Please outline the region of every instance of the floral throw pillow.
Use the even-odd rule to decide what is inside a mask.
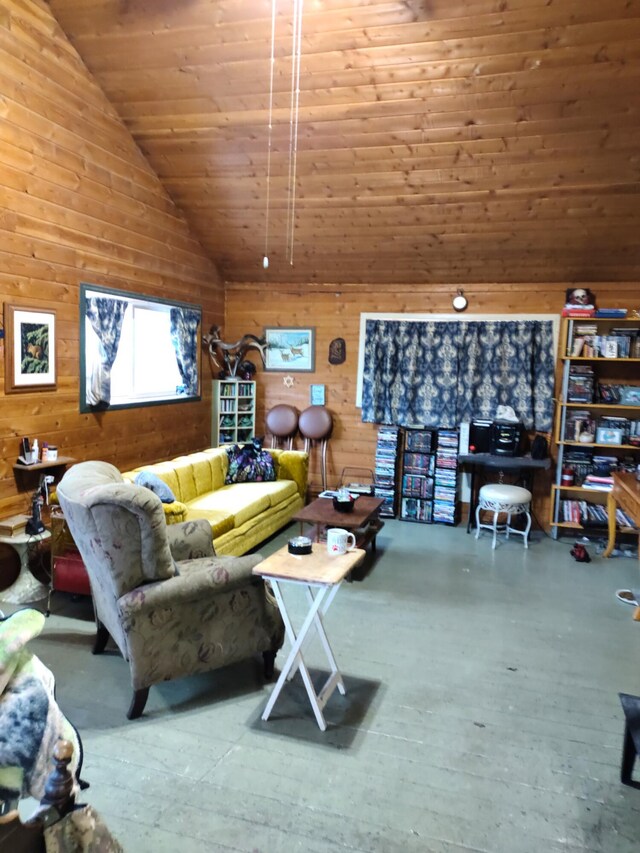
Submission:
[[[272,481],[277,480],[272,456],[262,449],[262,439],[254,438],[251,443],[243,446],[235,445],[228,447],[226,451],[229,459],[229,465],[225,483],[229,484],[247,482]]]

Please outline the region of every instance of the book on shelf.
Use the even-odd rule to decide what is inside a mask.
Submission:
[[[619,526],[628,528],[637,529],[637,526],[631,517],[626,514],[622,509],[616,507],[616,521]]]
[[[30,516],[23,514],[18,514],[1,519],[0,520],[0,535],[5,536],[14,536],[24,532]]]
[[[632,334],[611,333],[606,335],[593,334],[574,339],[571,346],[571,350],[567,355],[574,356],[578,355],[585,358],[631,358],[637,336]],[[583,340],[579,353],[573,352],[573,344],[579,340]]]
[[[581,488],[597,491],[604,491],[608,492],[613,490],[613,484],[609,485],[602,483],[590,482],[584,481]]]
[[[594,306],[585,306],[577,307],[579,306],[566,305],[562,311],[562,317],[575,318],[584,318],[593,317],[595,314],[595,310]]]
[[[627,309],[619,308],[600,308],[595,311],[595,318],[614,319],[622,319],[627,317],[628,311]]]

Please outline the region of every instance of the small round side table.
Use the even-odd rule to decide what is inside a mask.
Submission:
[[[29,545],[47,540],[51,537],[50,531],[46,530],[41,533],[34,535],[23,533],[12,536],[0,535],[0,541],[13,547],[20,559],[20,571],[16,580],[6,590],[0,590],[0,601],[17,604],[25,603],[40,600],[48,595],[48,588],[34,577],[29,569],[28,558]]]

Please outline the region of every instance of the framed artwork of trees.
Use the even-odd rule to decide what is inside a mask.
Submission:
[[[26,392],[56,389],[57,380],[56,371],[56,311],[49,309],[33,309],[22,306],[5,305],[4,314],[5,340],[5,393]]]

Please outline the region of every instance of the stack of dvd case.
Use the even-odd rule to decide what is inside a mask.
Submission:
[[[378,432],[375,461],[375,480],[374,495],[385,500],[380,510],[379,516],[393,518],[396,514],[396,486],[397,468],[400,438],[400,428],[391,426],[382,426]]]
[[[438,433],[437,449],[435,459],[435,481],[433,511],[433,521],[437,523],[452,524],[457,524],[457,484],[458,450],[459,438],[457,430],[440,429]]]

